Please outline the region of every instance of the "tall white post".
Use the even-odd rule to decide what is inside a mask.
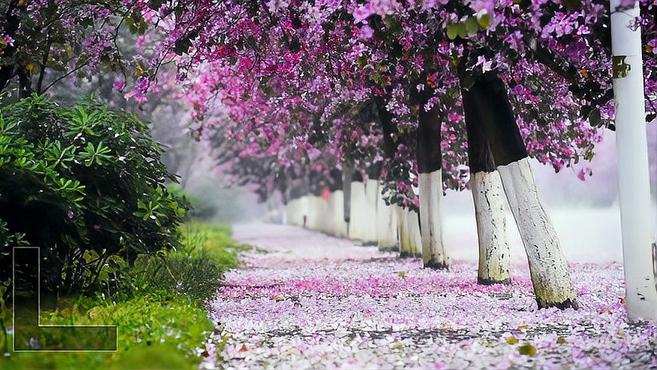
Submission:
[[[629,318],[636,319],[657,320],[657,289],[655,284],[654,261],[652,253],[654,238],[651,209],[645,116],[643,64],[642,59],[641,30],[633,25],[639,16],[639,0],[632,9],[619,9],[622,0],[611,0],[610,4],[614,74],[613,84],[616,108],[616,133],[618,164],[619,192],[623,248],[624,269],[626,289],[626,300]]]

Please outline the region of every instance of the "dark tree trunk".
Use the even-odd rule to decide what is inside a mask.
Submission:
[[[350,221],[351,197],[351,184],[353,177],[353,168],[349,165],[343,163],[343,183],[343,200],[344,216],[344,220],[348,225]]]
[[[374,99],[375,108],[378,116],[378,122],[380,123],[384,139],[384,153],[387,159],[393,159],[395,155],[398,143],[397,139],[398,131],[392,120],[392,115],[387,110],[385,106],[385,99],[377,95]]]
[[[428,94],[423,94],[420,103],[420,107],[418,115],[418,129],[416,135],[417,141],[416,156],[419,173],[429,173],[442,169],[441,135],[441,126],[443,118],[439,112],[439,108],[436,104],[429,111],[425,111],[424,106],[428,99]]]
[[[496,167],[516,162],[527,157],[527,152],[514,116],[506,91],[506,87],[499,77],[493,72],[489,72],[477,78],[473,86],[467,90],[463,90],[463,106],[466,117],[471,123],[468,127],[468,135],[473,132],[473,140],[480,144],[474,147],[474,162],[471,158],[471,164],[476,165],[476,170],[490,171],[494,169],[489,165],[493,162]],[[474,121],[476,128],[470,127]],[[492,153],[492,162],[490,157]]]

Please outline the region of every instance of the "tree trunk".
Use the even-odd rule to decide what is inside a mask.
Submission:
[[[286,206],[287,210],[287,219],[289,224],[304,227],[306,226],[308,209],[307,204],[307,196],[301,196],[301,197],[290,200]]]
[[[423,247],[421,234],[420,230],[419,217],[417,211],[409,210],[407,214],[407,224],[409,235],[409,247],[411,256],[419,258],[423,257]]]
[[[442,171],[439,169],[429,173],[420,173],[418,181],[419,185],[420,213],[421,249],[424,268],[445,269],[449,268],[450,262],[444,247],[442,232],[441,215],[441,200],[443,196],[442,179]]]
[[[366,215],[363,221],[364,227],[364,233],[363,240],[366,245],[377,245],[377,224],[378,204],[379,184],[377,179],[369,178],[364,182],[365,186],[365,193]]]
[[[373,235],[376,229],[375,219],[376,219],[375,209],[372,209],[372,202],[368,198],[366,182],[356,181],[351,182],[351,203],[350,207],[351,215],[350,219],[349,236],[350,239],[357,240],[365,244],[376,242],[376,237]]]
[[[378,191],[377,198],[377,211],[376,215],[377,229],[377,242],[379,250],[384,251],[399,250],[397,230],[397,213],[392,205],[386,205],[386,204],[380,191]]]
[[[616,107],[616,133],[618,164],[619,193],[623,246],[624,273],[626,288],[626,300],[629,319],[657,320],[657,248],[653,226],[654,219],[650,209],[650,188],[645,119],[644,84],[641,38],[641,29],[631,27],[640,16],[638,2],[630,9],[618,10],[622,1],[612,0],[610,4],[614,79],[613,84]]]
[[[478,275],[478,283],[482,284],[511,283],[510,268],[510,247],[508,239],[506,217],[507,202],[499,174],[495,168],[495,164],[489,144],[477,116],[468,111],[465,118],[468,143],[468,158],[471,175],[470,186],[473,198],[478,237],[479,254]]]
[[[575,292],[571,282],[565,257],[561,249],[558,238],[550,220],[542,205],[529,164],[525,146],[516,123],[508,98],[504,84],[494,72],[490,72],[476,78],[473,86],[463,92],[463,102],[466,119],[479,125],[489,145],[495,165],[501,177],[502,184],[521,236],[529,262],[530,272],[538,307],[577,307]]]
[[[332,228],[330,234],[337,237],[343,238],[347,238],[347,224],[344,218],[344,207],[343,190],[338,190],[331,193],[329,200],[329,212],[333,220],[331,224]]]
[[[343,212],[344,220],[347,225],[347,231],[349,228],[351,213],[351,186],[353,174],[353,169],[351,166],[344,164],[343,167]]]
[[[442,118],[438,110],[438,105],[433,106],[430,110],[426,111],[425,106],[432,94],[428,89],[418,93],[419,106],[417,138],[417,159],[419,180],[421,251],[423,258],[424,268],[447,269],[450,263],[443,241],[442,232],[440,205],[443,194],[442,179],[441,124]]]
[[[411,238],[410,231],[408,225],[409,211],[399,206],[396,206],[398,214],[398,219],[399,225],[398,225],[400,258],[405,258],[412,257],[414,253],[411,244]]]
[[[327,232],[326,228],[327,222],[327,203],[321,196],[317,196],[313,194],[309,194],[307,197],[307,205],[308,209],[307,216],[307,224],[306,226],[308,229],[323,232]]]
[[[478,283],[487,285],[500,283],[507,284],[511,283],[510,264],[510,247],[507,230],[505,210],[507,206],[500,176],[497,171],[489,172],[480,171],[473,174],[470,181],[475,208],[479,250]]]
[[[528,158],[498,167],[511,209],[519,229],[529,261],[531,277],[539,307],[569,307],[574,303],[575,297],[568,270],[567,262],[560,248],[557,234],[541,202],[534,180]]]

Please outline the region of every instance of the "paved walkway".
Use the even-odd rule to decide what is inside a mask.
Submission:
[[[532,367],[545,368],[657,368],[657,329],[650,324],[628,325],[624,320],[622,273],[621,266],[615,263],[602,265],[580,264],[572,266],[573,276],[579,296],[580,310],[537,310],[526,268],[519,265],[514,271],[514,283],[510,286],[483,287],[476,284],[476,264],[456,262],[450,272],[425,270],[418,259],[398,259],[373,247],[361,247],[351,242],[288,226],[258,224],[234,227],[234,238],[258,248],[242,255],[242,268],[226,274],[225,285],[210,304],[210,317],[219,325],[214,335],[224,340],[223,348],[209,348],[210,355],[203,366],[231,369],[273,368],[280,369],[312,369],[419,368],[436,369]]]

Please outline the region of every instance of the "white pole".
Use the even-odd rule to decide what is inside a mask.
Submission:
[[[613,84],[616,108],[616,134],[618,165],[619,193],[622,233],[624,269],[628,315],[630,319],[657,320],[657,291],[653,269],[654,263],[652,253],[654,238],[650,200],[649,169],[647,150],[641,34],[640,28],[634,28],[635,19],[639,18],[639,1],[630,9],[618,10],[622,0],[611,0],[610,4],[614,74]]]

